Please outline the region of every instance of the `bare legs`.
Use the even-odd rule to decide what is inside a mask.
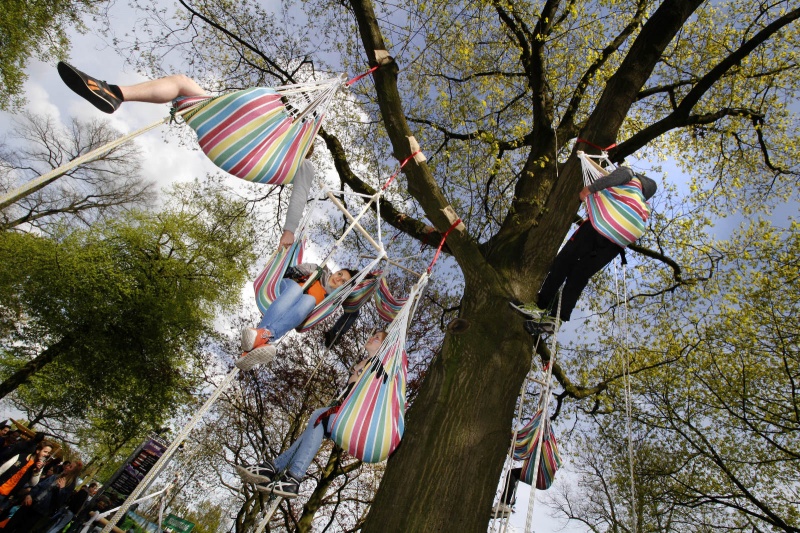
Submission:
[[[180,96],[199,96],[207,94],[197,83],[186,75],[178,74],[129,86],[118,86],[124,97],[125,101],[132,101],[156,103],[168,103]]]

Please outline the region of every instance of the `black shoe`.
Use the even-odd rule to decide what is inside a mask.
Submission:
[[[292,475],[286,472],[280,479],[265,486],[259,485],[257,486],[258,490],[265,492],[270,492],[288,499],[297,497],[299,492],[300,481]]]
[[[269,459],[258,465],[247,466],[235,465],[235,469],[244,482],[255,484],[269,484],[275,476],[277,471],[274,465]]]
[[[524,328],[529,334],[534,335],[553,334],[556,328],[554,322],[548,321],[542,321],[528,320],[523,323]]]
[[[77,94],[91,103],[98,109],[109,114],[113,113],[122,104],[122,99],[116,94],[111,89],[105,81],[97,80],[66,63],[60,61],[57,66],[58,72],[60,76],[66,85]]]

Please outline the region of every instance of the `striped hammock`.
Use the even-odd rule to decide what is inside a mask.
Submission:
[[[535,415],[523,428],[518,431],[514,451],[514,460],[524,460],[520,477],[525,483],[532,484],[534,466],[532,463],[535,456],[535,448],[539,438],[540,423],[542,418],[542,413],[540,409]],[[546,430],[542,438],[542,449],[539,460],[539,465],[536,483],[536,489],[545,490],[551,486],[557,470],[561,467],[562,463],[558,449],[556,439],[548,420],[545,419]]]
[[[646,229],[646,223],[650,215],[650,209],[643,196],[641,183],[637,180],[632,180],[628,183],[618,186],[610,187],[589,195],[586,200],[586,208],[589,219],[596,231],[621,247],[625,247],[633,243],[643,235]],[[608,172],[598,165],[582,152],[578,152],[578,156],[581,160],[584,181],[587,186]]]
[[[291,183],[320,127],[328,105],[343,82],[340,77],[320,82],[271,88],[254,88],[237,91],[216,97],[206,96],[179,98],[174,105],[175,111],[187,110],[182,115],[183,119],[197,134],[200,147],[215,165],[232,175],[251,182],[276,185]]]
[[[408,361],[405,349],[406,331],[420,297],[428,281],[428,273],[424,273],[411,290],[411,294],[388,328],[387,335],[379,350],[371,360],[368,368],[360,377],[342,403],[331,424],[332,440],[350,454],[364,462],[375,463],[385,460],[398,447],[404,432],[405,399]]]
[[[379,279],[379,286],[374,295],[374,301],[379,317],[386,322],[390,322],[394,320],[402,307],[406,303],[407,299],[399,298],[394,297],[384,276]]]
[[[287,269],[302,262],[305,240],[305,232],[308,221],[313,209],[309,209],[300,222],[297,232],[298,236],[290,247],[286,248],[279,247],[270,258],[265,267],[253,282],[257,306],[263,315],[271,304],[280,294],[280,284]],[[366,280],[367,276],[382,259],[379,255],[349,280],[323,299],[312,311],[302,324],[295,329],[301,332],[307,331],[332,314],[352,296],[356,300],[365,300],[369,297],[354,291],[360,290],[372,280]]]

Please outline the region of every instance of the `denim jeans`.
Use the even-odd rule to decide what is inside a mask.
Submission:
[[[308,316],[316,305],[315,297],[303,293],[301,285],[294,281],[285,278],[281,280],[280,293],[277,299],[271,303],[259,324],[258,328],[267,328],[271,333],[274,341],[279,340],[284,334],[300,325]]]
[[[47,533],[58,533],[71,521],[74,516],[73,512],[68,509],[64,509],[62,512],[53,517],[53,519],[57,519],[56,523],[49,529],[48,529]]]
[[[302,480],[306,473],[310,464],[313,460],[320,448],[322,444],[325,429],[322,422],[315,427],[314,424],[319,416],[329,409],[326,407],[315,410],[311,415],[306,429],[301,435],[289,448],[278,457],[274,459],[273,463],[277,470],[281,471],[288,468],[288,472],[297,479]]]

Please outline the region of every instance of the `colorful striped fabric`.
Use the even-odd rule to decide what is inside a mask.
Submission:
[[[640,238],[646,230],[646,222],[650,215],[650,208],[644,198],[640,181],[635,179],[623,185],[610,187],[589,195],[586,200],[586,207],[589,218],[594,228],[602,235],[622,247],[628,246]]]
[[[271,257],[268,261],[266,266],[253,283],[258,308],[263,315],[271,303],[278,297],[280,290],[280,283],[288,267],[302,263],[303,254],[305,245],[305,239],[299,237],[290,247],[286,248],[280,247]]]
[[[405,349],[406,331],[429,279],[429,275],[426,271],[412,288],[408,298],[387,330],[387,336],[376,355],[371,360],[368,370],[364,372],[343,401],[331,425],[332,440],[350,454],[365,462],[375,463],[385,460],[398,447],[404,432],[405,400],[408,361]]]
[[[350,295],[342,304],[343,311],[346,313],[353,313],[360,309],[372,296],[377,287],[379,278],[382,274],[381,270],[370,273],[370,277],[366,278],[355,287]]]
[[[529,484],[532,482],[534,466],[531,462],[535,456],[535,450],[539,437],[540,422],[542,418],[542,411],[540,410],[535,415],[523,428],[518,431],[514,451],[514,460],[524,460],[520,479]],[[557,470],[561,467],[562,463],[558,449],[556,439],[549,422],[545,419],[546,430],[542,438],[542,450],[540,457],[536,483],[536,489],[545,490],[551,486]]]
[[[394,320],[400,310],[407,300],[402,298],[395,298],[392,293],[384,276],[379,279],[379,285],[378,289],[374,294],[374,301],[376,309],[381,319],[387,322]]]
[[[194,107],[182,116],[186,123],[196,131],[201,149],[221,169],[239,178],[253,182],[277,185],[291,182],[320,127],[324,115],[322,111],[307,114],[303,120],[294,120],[285,107],[282,95],[276,90],[269,88],[252,88],[214,97],[191,97],[181,99],[175,106],[178,111]]]
[[[332,439],[350,454],[365,462],[376,463],[385,460],[399,444],[404,432],[404,422],[407,368],[408,364],[403,339],[396,337],[393,342],[384,342],[380,350],[370,361],[368,370],[364,372],[343,402],[332,424],[331,431]]]

